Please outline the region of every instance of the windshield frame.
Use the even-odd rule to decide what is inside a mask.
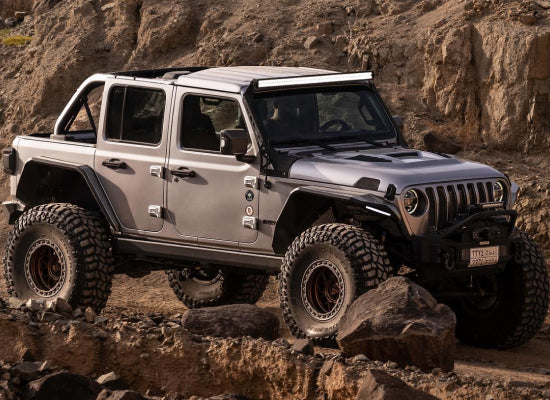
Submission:
[[[270,147],[287,146],[291,144],[295,147],[302,147],[315,145],[315,142],[326,142],[338,146],[339,142],[343,144],[349,145],[356,136],[357,142],[363,147],[371,142],[378,144],[378,141],[383,141],[394,144],[404,144],[404,141],[395,122],[388,109],[375,87],[372,83],[346,83],[345,85],[327,84],[303,87],[283,88],[266,91],[256,92],[252,90],[247,91],[245,99],[258,133],[265,144]],[[263,126],[263,120],[259,114],[255,103],[255,99],[260,98],[290,95],[311,94],[334,91],[352,92],[366,90],[376,102],[381,116],[389,131],[375,133],[370,131],[366,131],[354,134],[349,131],[341,131],[343,136],[331,136],[307,139],[298,137],[294,140],[275,141],[268,137]]]

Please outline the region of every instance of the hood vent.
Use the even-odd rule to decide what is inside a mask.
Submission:
[[[387,154],[388,157],[396,158],[415,157],[419,157],[419,153],[415,151],[416,152],[411,152],[393,153]]]
[[[392,161],[387,159],[375,157],[367,155],[359,155],[350,158],[348,159],[353,160],[367,162],[392,162]]]

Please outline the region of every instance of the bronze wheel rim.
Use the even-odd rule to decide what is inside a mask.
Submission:
[[[27,252],[25,263],[25,277],[30,288],[38,295],[44,297],[52,297],[59,293],[65,282],[66,276],[66,264],[61,249],[52,241],[48,239],[41,239],[36,241],[32,244]]]
[[[342,274],[336,265],[332,262],[328,260],[317,260],[308,266],[301,283],[301,293],[302,301],[307,312],[310,316],[319,321],[327,321],[333,319],[342,308],[344,299],[345,287]]]

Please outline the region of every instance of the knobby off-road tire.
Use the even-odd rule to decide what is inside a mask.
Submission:
[[[347,309],[356,298],[365,292],[376,287],[391,275],[391,267],[386,253],[379,241],[371,234],[364,230],[354,226],[335,223],[315,226],[305,231],[292,242],[284,258],[280,275],[279,296],[284,319],[293,334],[299,338],[307,337],[322,343],[329,343],[333,341],[337,333],[339,322]]]
[[[52,300],[60,296],[74,307],[86,308],[90,305],[97,313],[104,307],[110,294],[113,270],[113,263],[108,229],[101,219],[86,210],[71,204],[53,203],[34,207],[23,214],[16,222],[8,237],[4,260],[4,272],[9,294],[25,300],[31,298],[42,300]]]
[[[222,270],[217,271],[209,277],[190,276],[186,277],[182,270],[170,270],[166,272],[171,287],[178,298],[187,308],[193,308],[210,307],[231,304],[255,304],[261,297],[268,283],[269,279],[269,275],[252,273],[246,274],[238,274]]]
[[[456,337],[464,343],[487,348],[509,348],[521,345],[528,341],[537,333],[545,319],[549,303],[549,283],[548,272],[544,258],[537,244],[525,233],[518,230],[513,239],[516,256],[510,261],[503,273],[495,277],[493,284],[498,292],[490,305],[482,307],[478,303],[466,300],[452,306],[457,316]]]

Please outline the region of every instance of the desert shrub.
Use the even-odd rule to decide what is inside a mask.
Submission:
[[[32,41],[32,37],[30,36],[18,35],[13,35],[15,36],[10,36],[4,37],[1,39],[1,43],[8,46],[23,46],[28,44]]]

